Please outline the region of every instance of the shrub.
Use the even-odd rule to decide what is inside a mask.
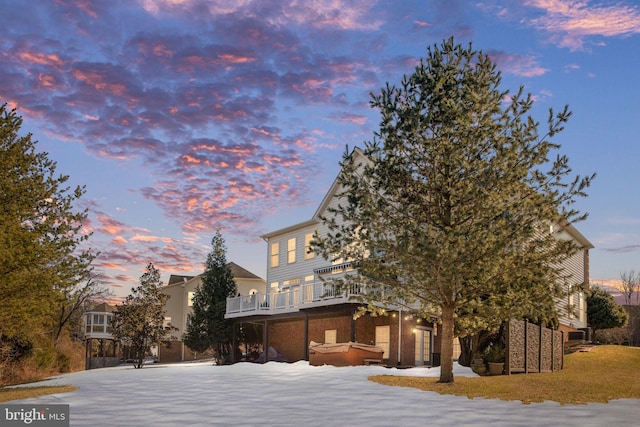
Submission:
[[[505,348],[502,344],[498,343],[491,343],[485,350],[483,354],[484,357],[487,362],[498,363],[504,363],[505,361],[506,353]]]

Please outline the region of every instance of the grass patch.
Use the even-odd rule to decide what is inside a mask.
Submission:
[[[490,399],[495,398],[511,401],[520,401],[526,404],[534,402],[553,401],[563,404],[585,404],[591,402],[607,403],[611,400],[626,398],[640,399],[640,348],[617,346],[598,346],[589,352],[569,354],[565,358],[565,366],[562,371],[550,373],[514,374],[507,376],[457,377],[454,384],[439,384],[437,378],[404,377],[387,375],[373,376],[369,380],[386,385],[418,388],[422,390],[467,397],[471,399],[478,397]]]
[[[66,385],[64,386],[49,386],[27,387],[20,387],[0,388],[0,402],[5,402],[15,400],[20,400],[38,397],[46,395],[71,392],[77,390],[77,387]]]

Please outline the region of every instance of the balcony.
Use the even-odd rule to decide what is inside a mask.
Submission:
[[[353,302],[356,297],[363,294],[363,287],[359,285],[352,286],[347,289],[338,289],[334,284],[319,282],[292,286],[284,291],[268,293],[259,293],[247,296],[231,297],[227,299],[225,318],[229,319],[257,315],[271,315],[296,312],[308,308]]]

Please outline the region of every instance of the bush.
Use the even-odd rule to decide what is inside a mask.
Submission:
[[[483,354],[484,358],[487,362],[496,363],[505,363],[506,353],[505,347],[499,343],[491,343],[485,350]]]

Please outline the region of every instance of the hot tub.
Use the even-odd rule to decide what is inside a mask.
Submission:
[[[324,344],[316,343],[312,341],[309,346],[309,364],[313,366],[325,365],[344,366],[353,366],[375,364],[382,364],[384,350],[378,346],[364,344],[353,342],[330,344]]]

